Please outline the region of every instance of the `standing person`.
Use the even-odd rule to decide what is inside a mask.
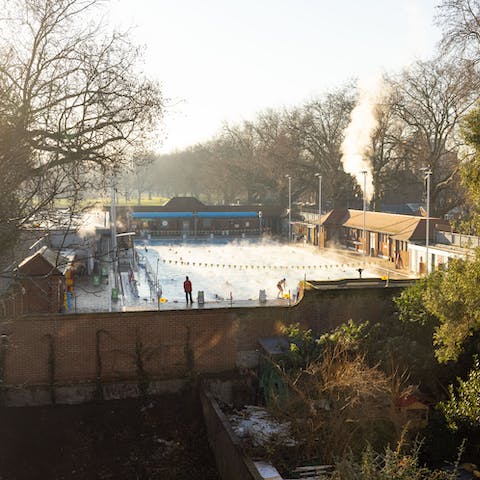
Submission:
[[[184,289],[186,297],[186,303],[188,304],[190,298],[190,303],[193,303],[192,296],[192,284],[188,276],[186,276],[186,280],[184,282]]]
[[[286,284],[286,279],[284,278],[277,283],[277,287],[279,291],[277,295],[277,298],[283,298],[284,289]]]

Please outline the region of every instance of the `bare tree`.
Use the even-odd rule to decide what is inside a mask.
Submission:
[[[408,141],[404,145],[405,130],[410,127],[397,117],[392,106],[395,95],[391,96],[387,95],[384,101],[376,105],[375,112],[377,124],[371,136],[371,143],[366,153],[372,166],[372,175],[374,190],[372,201],[374,210],[379,209],[380,202],[391,203],[406,203],[421,199],[421,186],[413,171],[417,168],[411,154],[411,147]]]
[[[427,62],[417,62],[390,81],[394,91],[393,110],[398,119],[406,125],[401,131],[401,136],[397,140],[399,148],[412,159],[416,168],[429,167],[432,171],[432,204],[436,213],[444,213],[449,207],[449,196],[444,195],[445,190],[450,187],[455,179],[459,169],[457,133],[460,119],[470,109],[477,99],[479,82],[473,66],[469,63],[458,67],[442,59],[434,59]]]
[[[222,199],[224,204],[231,203],[245,192],[244,184],[245,178],[242,171],[237,170],[242,163],[241,157],[239,157],[238,146],[232,137],[221,132],[218,136],[197,150],[202,155],[204,163],[204,167],[207,174],[204,181],[207,191],[216,193],[217,197]]]
[[[219,142],[223,148],[221,149],[226,155],[222,157],[223,168],[226,168],[223,175],[224,180],[231,176],[237,186],[237,190],[244,191],[246,195],[247,202],[251,203],[258,199],[259,193],[259,184],[263,175],[262,166],[258,161],[258,148],[259,139],[253,123],[247,121],[239,125],[224,125]]]
[[[318,191],[315,173],[320,172],[325,176],[325,195],[331,206],[344,205],[348,199],[354,199],[356,194],[354,180],[342,170],[340,148],[343,138],[343,131],[349,120],[349,114],[353,105],[353,92],[345,88],[328,95],[322,99],[288,111],[267,110],[259,114],[255,119],[238,124],[224,125],[218,135],[210,141],[190,149],[167,156],[162,156],[156,167],[169,171],[173,191],[192,191],[199,189],[221,198],[226,204],[238,199],[252,203],[264,203],[279,202],[286,206],[288,197],[288,182],[286,175],[292,175],[292,200],[312,200]],[[193,187],[186,188],[192,171],[194,172]]]
[[[210,166],[212,173],[212,178],[220,176],[221,190],[233,192],[250,203],[280,201],[286,204],[287,198],[287,181],[284,175],[296,173],[302,151],[297,132],[289,128],[285,112],[269,110],[261,113],[254,120],[237,125],[225,125],[220,135],[210,146],[211,152],[215,152],[210,161]],[[296,182],[293,191],[293,198],[297,198],[302,193],[304,186],[302,182]]]
[[[256,154],[258,169],[262,176],[258,176],[259,184],[263,184],[264,189],[263,196],[267,199],[287,205],[288,199],[288,183],[287,174],[292,177],[292,201],[301,199],[306,187],[303,181],[301,173],[301,165],[304,164],[302,142],[297,130],[291,128],[291,124],[289,120],[289,112],[285,111],[281,112],[270,110],[259,115],[254,123],[254,128],[259,141]]]
[[[309,191],[316,192],[317,188],[315,173],[320,173],[325,181],[323,183],[323,194],[332,207],[346,206],[354,199],[356,194],[352,177],[344,172],[341,160],[342,156],[341,147],[344,137],[344,132],[350,120],[350,114],[355,102],[355,90],[352,85],[346,85],[309,102],[301,107],[291,112],[289,119],[290,128],[296,130],[302,144],[303,153],[296,171],[301,171],[304,184]]]
[[[480,0],[443,0],[438,7],[437,22],[443,29],[443,36],[441,42],[441,46],[445,52],[454,52],[477,63],[480,61]]]
[[[374,210],[377,209],[379,200],[383,197],[384,191],[384,187],[388,169],[392,159],[394,150],[392,142],[389,141],[390,139],[389,131],[392,127],[392,113],[387,105],[377,105],[376,112],[377,126],[372,135],[371,140],[371,147],[368,155],[370,159],[372,167],[372,178],[374,190],[372,201]]]
[[[102,32],[101,25],[92,24],[91,13],[102,0],[3,0],[4,17],[1,21],[0,60],[0,167],[2,171],[0,189],[3,198],[14,207],[0,217],[0,229],[8,232],[13,242],[19,227],[52,206],[53,199],[77,197],[80,190],[105,180],[109,173],[118,170],[131,159],[135,151],[143,150],[162,113],[162,98],[157,84],[144,78],[135,71],[139,52],[129,41],[126,35],[117,33],[109,34]]]

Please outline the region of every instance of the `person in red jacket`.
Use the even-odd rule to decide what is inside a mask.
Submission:
[[[188,303],[190,298],[190,303],[193,303],[192,296],[192,284],[188,276],[186,276],[186,280],[184,282],[184,289],[186,297],[186,301],[188,305]]]

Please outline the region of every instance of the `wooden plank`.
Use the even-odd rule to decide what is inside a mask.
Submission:
[[[309,471],[314,471],[319,470],[323,471],[328,470],[332,470],[334,467],[331,465],[320,465],[318,466],[305,466],[297,467],[293,470],[296,472]]]

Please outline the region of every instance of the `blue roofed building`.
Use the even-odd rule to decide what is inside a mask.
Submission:
[[[175,197],[162,206],[139,206],[131,207],[121,214],[126,221],[128,230],[134,231],[141,236],[149,235],[153,237],[183,237],[196,238],[216,236],[237,237],[256,236],[266,234],[274,234],[280,232],[281,214],[281,208],[273,205],[206,205],[194,197]]]

